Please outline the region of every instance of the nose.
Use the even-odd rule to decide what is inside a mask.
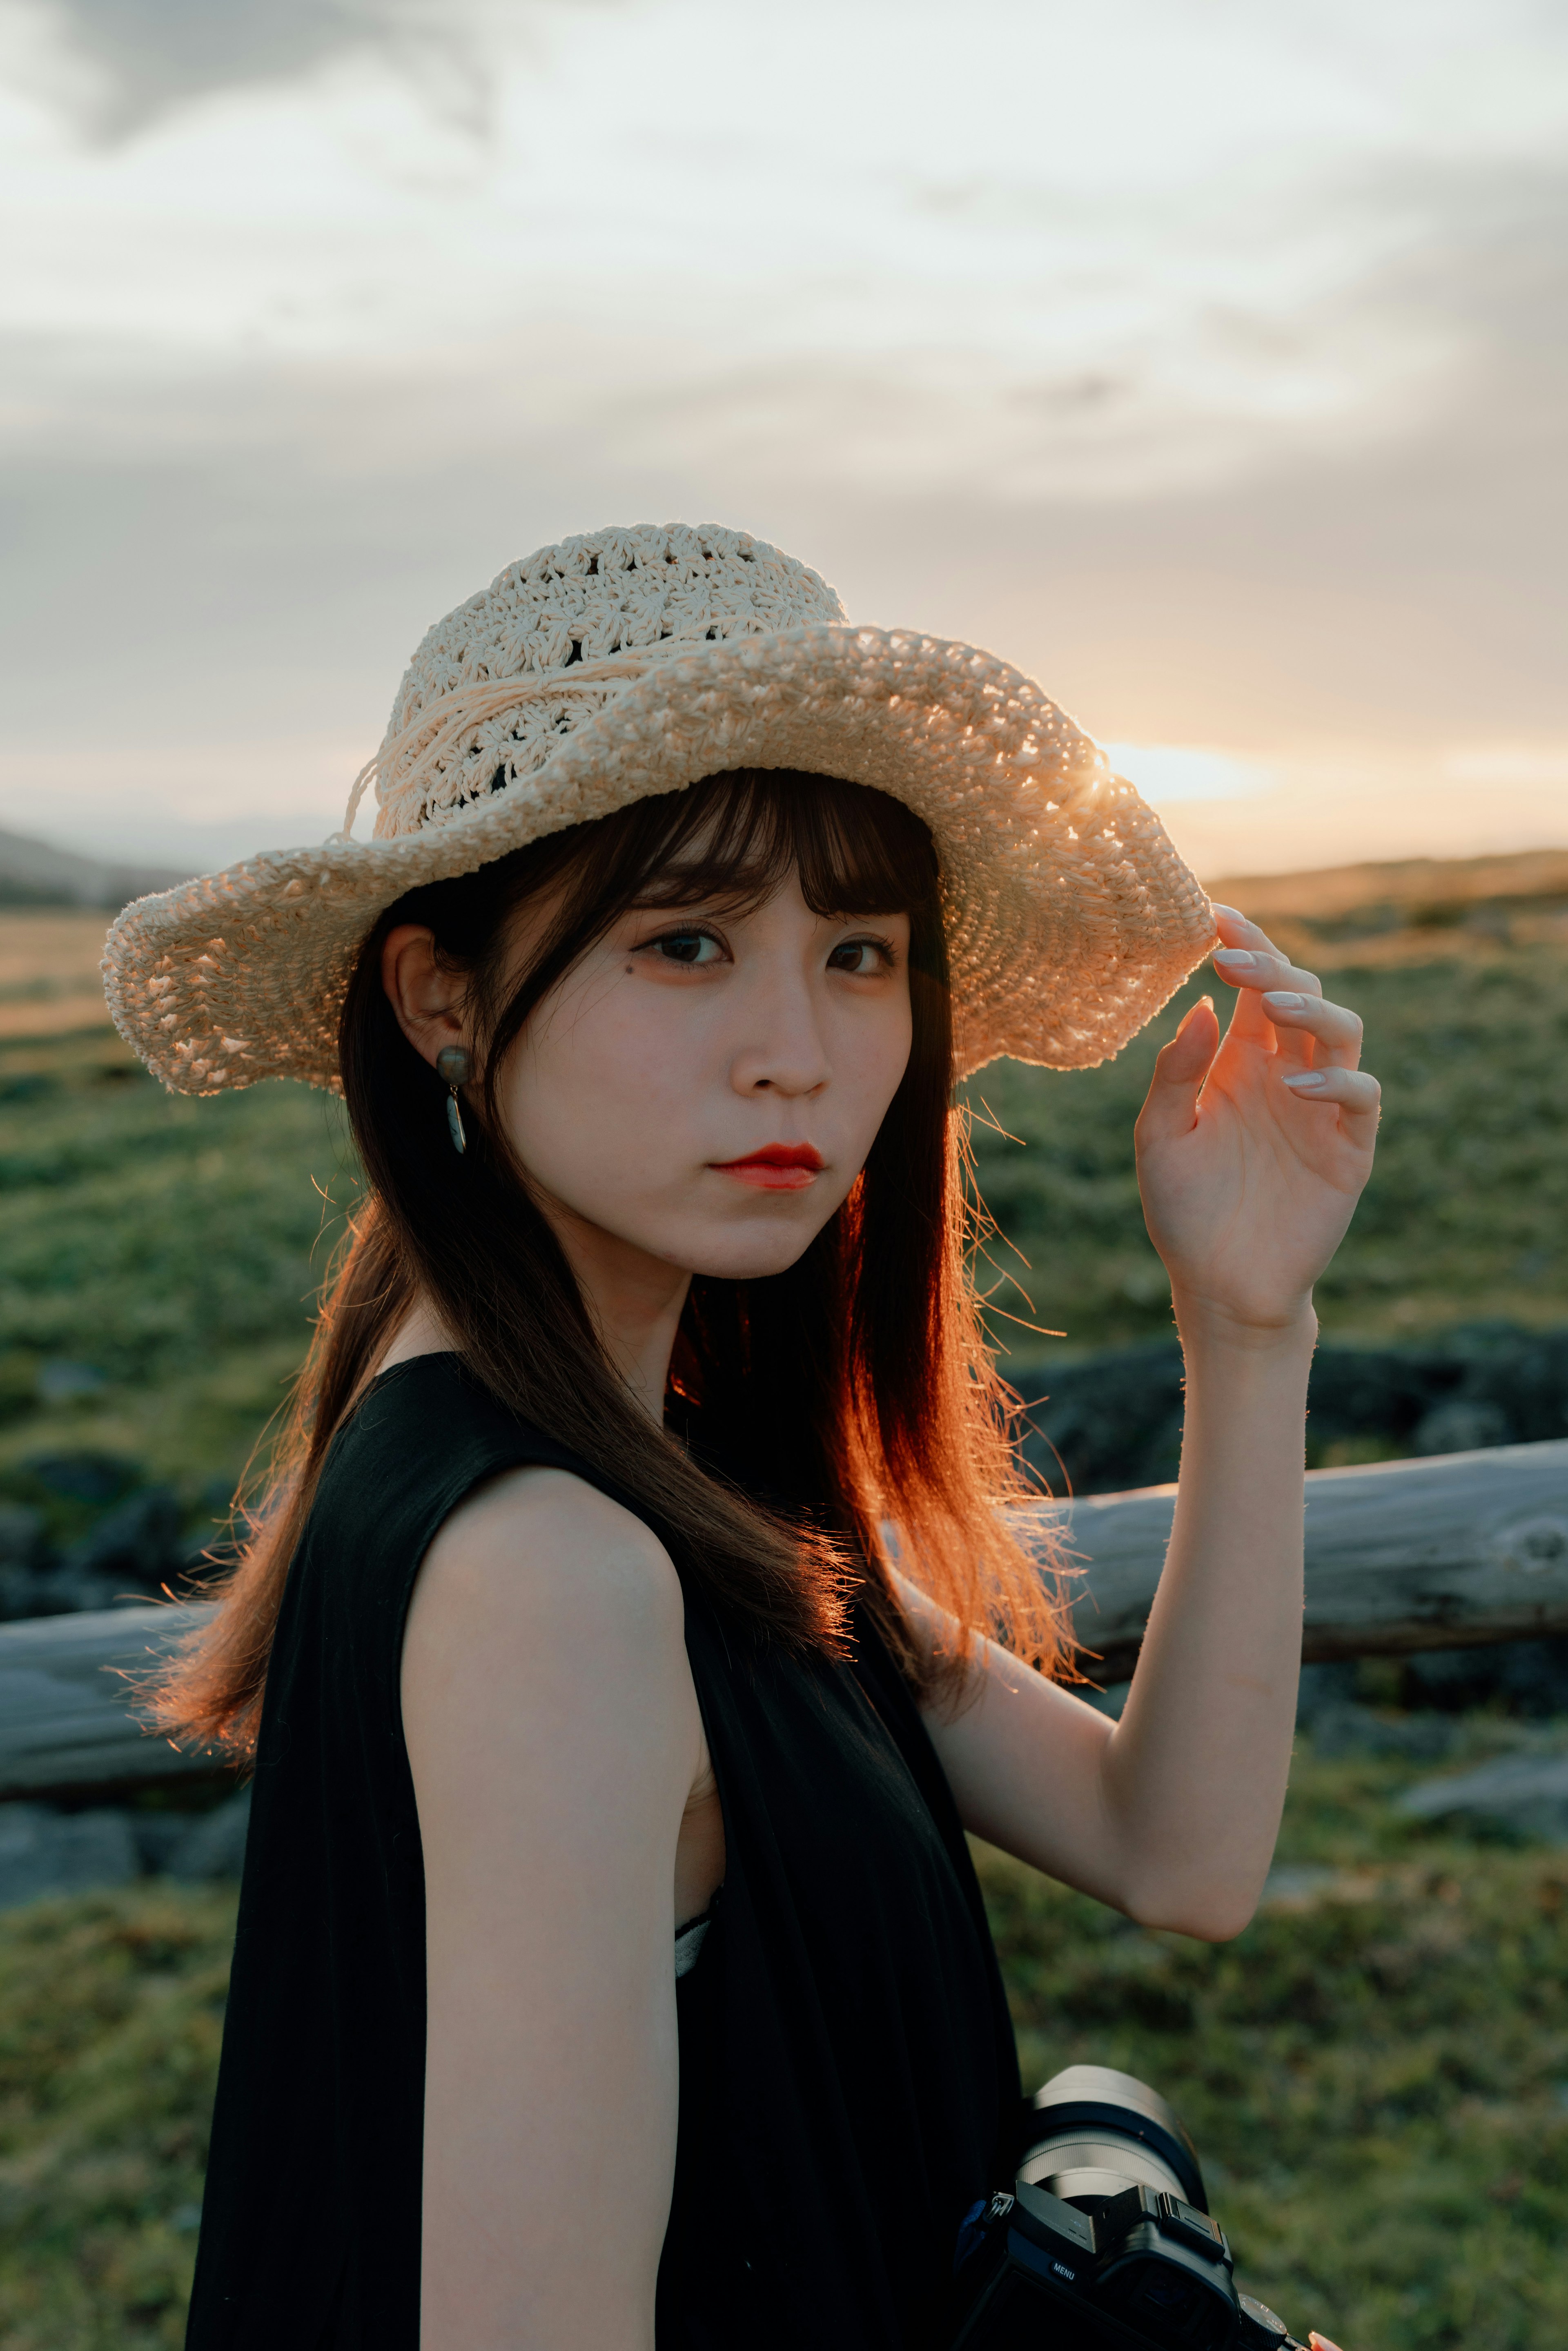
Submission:
[[[743,1045],[732,1061],[729,1079],[736,1092],[750,1097],[770,1091],[790,1099],[808,1099],[822,1090],[830,1081],[831,1070],[825,1043],[809,981],[801,974],[786,977],[776,971],[753,1001],[748,1029],[761,1031],[761,1041]]]

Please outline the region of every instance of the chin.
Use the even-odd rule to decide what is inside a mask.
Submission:
[[[725,1236],[707,1235],[693,1249],[672,1254],[691,1275],[737,1281],[760,1280],[789,1270],[807,1250],[818,1229],[814,1225],[810,1229],[781,1228],[760,1234]]]

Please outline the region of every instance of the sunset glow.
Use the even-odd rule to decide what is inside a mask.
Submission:
[[[535,544],[613,518],[718,518],[776,539],[832,579],[854,617],[974,639],[1037,674],[1208,859],[1292,857],[1328,806],[1343,855],[1376,854],[1409,823],[1456,846],[1568,839],[1568,710],[1552,611],[1563,533],[1561,357],[1534,324],[1557,304],[1568,36],[1522,0],[1202,8],[1129,0],[1093,12],[977,0],[956,46],[948,10],[809,0],[781,16],[684,0],[596,5],[377,5],[343,18],[243,5],[129,47],[111,10],[40,0],[0,38],[0,200],[20,220],[0,301],[10,360],[0,464],[19,523],[5,558],[13,606],[0,823],[205,862],[337,825],[348,779],[378,742],[402,661],[427,624]]]

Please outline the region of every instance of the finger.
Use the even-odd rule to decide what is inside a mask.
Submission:
[[[1291,1092],[1305,1102],[1333,1104],[1342,1112],[1344,1124],[1360,1141],[1365,1121],[1375,1126],[1381,1101],[1381,1088],[1371,1073],[1340,1066],[1284,1072],[1280,1081]]]
[[[1276,950],[1223,947],[1214,950],[1210,960],[1228,985],[1239,989],[1290,988],[1304,994],[1322,995],[1322,983],[1314,974],[1296,967]]]
[[[1219,1024],[1211,998],[1205,997],[1190,1008],[1175,1035],[1157,1056],[1149,1092],[1137,1124],[1142,1139],[1187,1134],[1196,1123],[1197,1100],[1219,1044]]]
[[[1316,975],[1294,966],[1260,926],[1233,907],[1217,903],[1211,908],[1222,944],[1212,957],[1218,976],[1239,993],[1232,1016],[1232,1030],[1239,1042],[1278,1050],[1279,1040],[1248,991],[1279,989],[1309,995],[1322,995],[1321,984]],[[1310,1048],[1286,1048],[1287,1059],[1302,1062],[1310,1059]]]
[[[1214,904],[1211,910],[1223,946],[1278,955],[1281,952],[1270,937],[1260,925],[1233,907]]]
[[[1339,2347],[1317,2331],[1312,2330],[1309,2339],[1312,2351],[1339,2351]]]
[[[1218,977],[1238,992],[1231,1017],[1230,1034],[1239,1043],[1272,1053],[1279,1049],[1279,1037],[1260,1000],[1263,991],[1277,990],[1312,996],[1321,995],[1321,984],[1313,974],[1299,969],[1273,949],[1238,948],[1214,950],[1212,959]],[[1292,1052],[1291,1059],[1305,1060],[1304,1052]]]
[[[1262,992],[1260,1006],[1279,1034],[1281,1053],[1287,1061],[1357,1068],[1364,1031],[1362,1020],[1350,1009],[1297,990],[1277,989]]]

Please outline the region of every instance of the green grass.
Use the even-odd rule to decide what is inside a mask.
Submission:
[[[1568,1855],[1483,1844],[1401,1824],[1385,1800],[1412,1767],[1302,1757],[1281,1852],[1343,1872],[1338,1889],[1300,1910],[1270,1909],[1238,1943],[1217,1950],[1139,1931],[993,1855],[982,1861],[1030,2073],[1090,2056],[1145,2073],[1186,2113],[1249,2284],[1301,2325],[1319,2323],[1350,2351],[1559,2351],[1568,2326]],[[0,1488],[31,1453],[90,1445],[127,1454],[210,1513],[212,1483],[237,1473],[304,1348],[313,1292],[354,1185],[339,1110],[318,1094],[283,1084],[195,1102],[162,1094],[109,1031],[0,1045]],[[84,2351],[180,2342],[232,1913],[225,1896],[147,1886],[0,1917],[0,2346],[6,2351]],[[1568,1319],[1568,957],[1546,942],[1459,951],[1435,931],[1428,960],[1340,962],[1330,991],[1361,1009],[1388,1109],[1375,1182],[1319,1297],[1325,1331],[1342,1339],[1395,1339],[1479,1315],[1549,1324]],[[1146,1037],[1103,1071],[1064,1075],[998,1066],[970,1090],[1026,1147],[983,1129],[976,1136],[985,1196],[1026,1258],[1033,1315],[1082,1351],[1167,1329],[1167,1292],[1138,1217],[1130,1134],[1155,1050],[1206,982],[1195,982]],[[37,1402],[39,1369],[63,1361],[95,1367],[102,1390],[70,1403]]]
[[[0,2344],[5,2351],[121,2351],[124,2346],[177,2346],[183,2340],[233,1929],[231,1892],[149,1885],[45,1903],[0,1917]]]
[[[110,1032],[0,1045],[0,1468],[46,1447],[96,1445],[130,1454],[185,1489],[194,1510],[207,1483],[235,1475],[304,1349],[312,1295],[355,1183],[339,1106],[305,1088],[278,1082],[204,1101],[169,1097],[146,1079]],[[1568,955],[1546,944],[1475,953],[1474,946],[1426,962],[1335,968],[1329,985],[1366,1019],[1366,1061],[1384,1079],[1387,1108],[1376,1171],[1347,1239],[1318,1290],[1324,1332],[1344,1339],[1400,1338],[1481,1315],[1548,1324],[1568,1317]],[[1133,1167],[1132,1127],[1155,1052],[1191,998],[1213,979],[1197,981],[1116,1061],[1098,1071],[1061,1074],[999,1063],[967,1090],[1015,1142],[980,1123],[975,1135],[981,1188],[1005,1238],[991,1248],[998,1280],[996,1306],[1064,1332],[1074,1353],[1169,1329],[1168,1290],[1142,1228]],[[39,1365],[59,1360],[93,1365],[109,1382],[99,1395],[39,1409],[34,1403]],[[996,1331],[1032,1367],[1053,1352],[998,1316]]]
[[[1302,1748],[1287,1811],[1281,1857],[1335,1866],[1339,1878],[1315,1900],[1267,1909],[1236,1943],[1216,1949],[1145,1931],[988,1851],[979,1857],[1031,2086],[1065,2064],[1093,2059],[1141,2074],[1173,2099],[1199,2143],[1213,2206],[1232,2236],[1244,2282],[1302,2328],[1315,2324],[1353,2351],[1561,2351],[1568,2325],[1568,1853],[1470,1839],[1402,1822],[1388,1799],[1416,1768],[1397,1761],[1322,1762]],[[231,1895],[148,1884],[0,1916],[0,2344],[5,2351],[115,2351],[181,2342],[232,1924]],[[1469,1734],[1473,1755],[1520,1736],[1484,1723]]]
[[[1365,1024],[1364,1061],[1385,1086],[1385,1113],[1375,1172],[1344,1244],[1317,1288],[1323,1332],[1341,1340],[1399,1339],[1480,1316],[1542,1325],[1568,1319],[1568,955],[1545,946],[1384,967],[1346,965],[1324,973],[1326,992],[1359,1011]],[[1189,982],[1164,1014],[1114,1061],[1097,1071],[1060,1074],[1004,1062],[979,1073],[966,1091],[977,1113],[974,1139],[980,1190],[1004,1237],[991,1247],[998,1308],[1064,1332],[1076,1352],[1169,1330],[1168,1285],[1141,1225],[1131,1134],[1156,1053],[1198,994],[1213,993],[1224,1017],[1231,996],[1209,974]],[[1040,1360],[1040,1343],[998,1319],[997,1332],[1021,1356]]]
[[[1412,1766],[1300,1761],[1281,1844],[1281,1859],[1335,1865],[1341,1876],[1318,1899],[1268,1907],[1236,1943],[1216,1949],[1145,1931],[996,1855],[985,1857],[984,1874],[1030,2087],[1067,2063],[1104,2062],[1152,2081],[1180,2110],[1201,2151],[1211,2202],[1232,2238],[1241,2281],[1301,2330],[1313,2325],[1352,2351],[1555,2351],[1568,2340],[1568,1852],[1501,1846],[1411,1830],[1388,1810],[1386,1797]]]
[[[92,1445],[128,1454],[185,1489],[193,1505],[207,1480],[235,1476],[280,1398],[308,1340],[312,1299],[356,1185],[339,1105],[306,1087],[280,1082],[202,1101],[168,1095],[144,1074],[111,1032],[0,1046],[0,1467],[43,1448]],[[62,1361],[88,1365],[108,1381],[99,1395],[55,1407],[35,1405],[39,1367]]]

